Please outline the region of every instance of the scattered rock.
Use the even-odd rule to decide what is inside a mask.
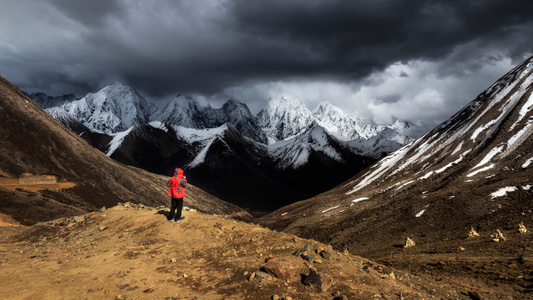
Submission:
[[[304,247],[297,250],[292,254],[295,256],[299,256],[304,253],[309,253],[313,252],[316,248],[315,244],[313,243],[309,243]]]
[[[176,263],[177,261],[177,259],[175,258],[171,258],[170,262],[172,263]]]
[[[147,289],[142,292],[145,293],[151,293],[155,291],[154,289],[150,288]]]
[[[327,274],[321,272],[317,272],[316,269],[312,268],[310,270],[310,274],[304,279],[303,284],[311,286],[315,288],[320,292],[322,292],[328,290],[333,284],[333,280],[331,276]]]
[[[76,222],[76,223],[85,221],[85,216],[81,215],[83,216],[75,216],[71,219],[75,222]]]
[[[116,276],[118,278],[124,278],[126,275],[127,274],[123,271],[119,271]]]
[[[255,278],[256,274],[254,271],[248,278],[248,281],[251,281]]]
[[[330,260],[334,259],[334,255],[331,251],[326,250],[324,251],[323,251],[319,254],[325,259]]]
[[[279,279],[286,280],[291,280],[298,273],[299,267],[297,263],[290,261],[278,261],[274,258],[268,260],[264,268],[265,272]]]
[[[464,247],[460,246],[459,245],[458,250],[464,252],[466,249]]]
[[[262,280],[271,280],[272,278],[272,276],[267,273],[262,271],[259,271],[255,273],[255,277],[260,278]]]
[[[468,292],[468,295],[471,299],[476,300],[480,300],[482,299],[480,295],[478,294],[480,293],[474,292]]]
[[[107,210],[107,209],[104,205],[100,210],[100,212],[103,212]]]
[[[306,253],[302,253],[301,256],[304,260],[311,262],[313,262],[313,261],[315,257],[315,255],[314,254],[305,252]]]
[[[109,227],[105,226],[100,226],[99,229],[99,231],[102,231],[107,229]]]

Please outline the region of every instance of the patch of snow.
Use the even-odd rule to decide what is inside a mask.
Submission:
[[[209,129],[201,129],[187,128],[182,126],[172,125],[173,128],[176,132],[178,137],[186,141],[191,144],[194,142],[210,139],[214,137],[215,135],[220,134],[229,129],[226,123],[220,127]]]
[[[415,180],[411,180],[409,181],[404,183],[400,186],[397,188],[395,189],[398,190],[414,182],[415,182]]]
[[[453,156],[454,155],[458,152],[459,152],[462,147],[463,143],[463,141],[461,141],[461,142],[452,153],[451,155]]]
[[[424,209],[422,210],[415,215],[416,219],[417,218],[421,216],[425,213],[426,210]]]
[[[109,144],[109,149],[107,153],[107,156],[111,156],[120,146],[122,143],[124,139],[131,131],[134,127],[134,125],[127,130],[123,132],[114,133],[113,138]]]
[[[522,166],[522,168],[527,168],[532,162],[533,164],[533,157],[532,157],[528,159],[527,159]]]
[[[380,176],[386,173],[391,168],[403,159],[406,154],[417,142],[401,148],[395,152],[381,160],[381,161],[375,164],[375,170],[374,170],[365,176],[363,178],[354,188],[346,193],[348,195],[352,194],[371,183]]]
[[[529,185],[525,185],[527,186],[522,186],[523,190],[527,191],[531,189],[530,188],[533,186]]]
[[[338,208],[339,207],[341,206],[339,205],[332,207],[325,210],[321,212],[323,214],[327,212]]]
[[[472,182],[474,181],[472,180],[466,180],[465,182],[467,183]]]
[[[435,173],[440,173],[444,171],[450,167],[451,167],[455,164],[459,163],[463,159],[465,155],[469,153],[472,150],[468,150],[461,154],[459,158],[452,162],[451,162],[447,165],[435,171]]]
[[[494,148],[475,166],[470,170],[478,169],[477,168],[486,164],[491,161],[492,158],[498,154],[501,153],[504,147],[504,145],[501,145],[501,146]]]
[[[354,205],[356,203],[362,201],[370,199],[367,197],[360,197],[362,198],[358,198],[351,201],[352,203],[350,206]]]
[[[206,156],[209,149],[215,139],[211,139],[204,147],[200,152],[187,166],[191,168],[193,168],[201,164],[205,161]]]
[[[424,180],[430,177],[434,172],[435,171],[431,171],[429,172],[425,175],[419,178],[418,180]]]
[[[533,94],[532,94],[521,108],[519,112],[519,116],[516,122],[510,127],[509,131],[512,131],[517,124],[526,116],[531,109],[533,109]]]
[[[288,214],[288,212],[284,212],[286,213],[282,213],[281,216],[284,216]]]
[[[478,135],[489,127],[495,124],[497,120],[495,119],[493,120],[492,120],[488,123],[476,129],[472,135],[470,139],[473,140],[475,140]]]
[[[491,198],[493,199],[499,197],[501,197],[507,195],[508,192],[513,192],[518,190],[518,188],[517,187],[513,187],[509,186],[507,187],[501,188],[497,191],[490,194]]]
[[[508,143],[508,148],[512,147],[516,141],[518,141],[526,132],[530,132],[530,128],[533,123],[532,121],[529,121],[523,128],[509,139],[507,145]]]
[[[472,177],[478,174],[479,173],[483,172],[492,168],[496,165],[492,164],[488,166],[480,169],[465,176],[470,177]]]
[[[168,128],[165,125],[165,124],[159,121],[152,121],[148,123],[150,124],[149,125],[155,128],[163,130],[166,132],[168,132]]]

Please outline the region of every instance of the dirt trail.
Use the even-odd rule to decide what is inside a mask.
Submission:
[[[4,299],[249,299],[272,299],[275,295],[297,299],[356,299],[382,298],[393,299],[467,299],[467,294],[431,280],[390,269],[360,257],[331,250],[331,257],[326,258],[312,252],[308,261],[292,253],[311,243],[326,249],[326,245],[287,234],[280,233],[255,225],[193,211],[184,211],[185,220],[178,223],[168,222],[164,210],[128,204],[117,206],[101,212],[24,227],[0,227],[0,293]],[[274,257],[274,261],[291,263],[298,267],[298,273],[287,281],[271,277],[259,271],[265,267],[267,257]],[[303,280],[309,275],[311,267],[333,279],[334,285],[321,292],[316,286],[303,285]]]

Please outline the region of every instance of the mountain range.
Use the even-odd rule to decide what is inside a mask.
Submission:
[[[416,127],[400,120],[390,126],[377,126],[370,124],[358,115],[349,115],[328,102],[322,102],[312,111],[297,99],[288,97],[272,98],[256,116],[252,114],[246,104],[230,99],[221,107],[201,106],[193,97],[178,95],[157,110],[132,88],[117,83],[79,99],[51,98],[41,94],[28,95],[56,119],[115,160],[153,172],[170,176],[174,167],[181,166],[198,186],[222,199],[247,208],[258,210],[269,210],[310,197],[333,187],[387,154],[413,141],[410,135]],[[263,192],[257,197],[258,190]]]

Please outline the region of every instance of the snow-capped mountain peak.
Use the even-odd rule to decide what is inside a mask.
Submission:
[[[119,83],[114,84],[106,87],[96,93],[90,93],[81,99],[66,103],[61,106],[64,110],[74,116],[86,126],[92,130],[97,132],[112,133],[123,131],[135,125],[147,123],[152,109],[148,103],[135,89],[123,85]]]
[[[302,133],[313,123],[314,119],[311,112],[302,102],[295,98],[282,96],[283,97],[271,98],[263,109],[257,115],[259,125],[263,130],[269,139],[269,144],[280,140],[284,140]]]
[[[151,120],[156,121],[160,121],[164,123],[190,128],[194,128],[201,129],[206,128],[200,124],[200,120],[198,120],[194,117],[199,115],[200,111],[199,105],[192,97],[180,95],[178,95],[170,101],[161,109],[157,111],[151,116]]]
[[[365,121],[363,118],[356,114],[352,115],[347,114],[339,108],[328,102],[321,102],[313,111],[313,115],[319,125],[325,128],[326,130],[339,139],[344,140],[351,140],[359,138],[367,139],[377,134],[376,128]]]

